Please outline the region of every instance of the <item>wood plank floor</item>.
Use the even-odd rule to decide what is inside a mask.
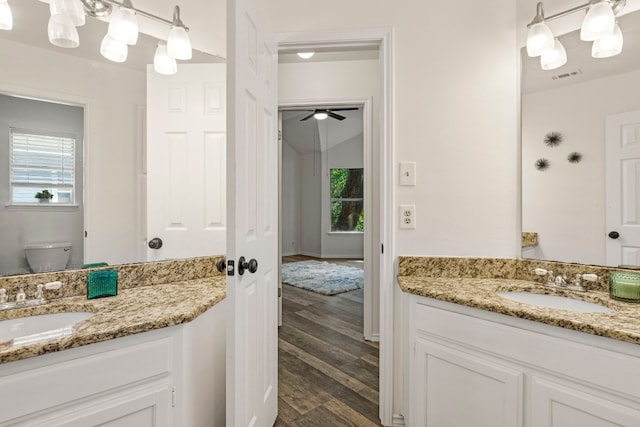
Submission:
[[[283,427],[292,426],[380,426],[378,416],[378,382],[379,350],[378,343],[365,341],[362,337],[363,321],[363,290],[357,290],[332,296],[325,296],[283,284],[283,324],[279,332],[279,414],[275,426]],[[361,260],[332,260],[332,262],[364,268]],[[314,259],[309,256],[283,257],[283,263]]]

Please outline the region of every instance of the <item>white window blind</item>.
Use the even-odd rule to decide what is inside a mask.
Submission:
[[[50,203],[69,204],[74,202],[75,168],[75,136],[11,128],[10,159],[10,180],[13,203],[36,203],[35,194],[45,189],[49,190],[54,196]]]

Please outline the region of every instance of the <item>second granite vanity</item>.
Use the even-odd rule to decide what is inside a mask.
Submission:
[[[205,425],[224,422],[225,391],[225,276],[217,273],[215,266],[216,257],[128,265],[112,267],[118,272],[118,296],[87,300],[84,280],[90,269],[0,279],[0,283],[12,296],[22,288],[30,298],[36,290],[37,284],[54,281],[63,282],[59,290],[45,292],[48,303],[34,307],[0,311],[0,320],[54,313],[84,312],[91,316],[75,325],[73,333],[51,339],[35,340],[29,343],[0,342],[0,426],[76,426],[104,424],[116,419],[129,425],[143,425],[149,420],[155,420],[155,425]]]
[[[599,427],[613,425],[640,426],[640,305],[612,300],[608,294],[608,269],[601,267],[507,259],[400,257],[398,269],[398,284],[403,292],[404,324],[408,325],[405,339],[408,345],[404,362],[406,383],[404,393],[410,397],[405,421],[410,425],[441,425],[508,426],[553,426],[574,425]],[[588,302],[612,311],[603,313],[555,309],[517,302],[499,296],[503,292],[520,292],[561,296]],[[597,274],[597,282],[585,282],[586,292],[549,288],[534,272],[537,267],[552,270],[572,277],[576,274]]]

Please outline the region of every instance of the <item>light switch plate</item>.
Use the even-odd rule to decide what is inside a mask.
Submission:
[[[416,162],[402,161],[404,162],[400,162],[400,186],[416,186]]]
[[[399,222],[400,220],[399,227],[402,229],[416,229],[415,205],[400,205]]]

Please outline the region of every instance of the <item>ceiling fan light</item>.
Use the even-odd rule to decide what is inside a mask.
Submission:
[[[158,43],[157,49],[156,49],[154,57],[154,70],[158,73],[164,75],[172,75],[177,73],[177,63],[175,59],[169,56],[167,51],[167,47],[165,43]]]
[[[126,61],[128,53],[128,45],[125,43],[120,41],[113,38],[108,34],[106,34],[103,39],[101,43],[100,52],[102,56],[111,61],[120,63]]]
[[[64,14],[70,17],[72,22],[74,26],[81,26],[85,25],[86,19],[83,6],[80,0],[51,0],[49,4],[50,6],[50,11],[51,15]]]
[[[139,30],[137,17],[134,9],[133,9],[130,1],[125,1],[122,6],[118,7],[113,13],[108,28],[108,34],[113,38],[129,45],[135,45],[137,42]]]
[[[319,111],[315,113],[314,114],[314,118],[317,120],[324,120],[328,118],[328,113],[323,111]]]
[[[543,70],[552,70],[560,67],[567,63],[567,56],[565,48],[559,40],[555,39],[554,48],[545,52],[541,56],[541,66]]]
[[[613,10],[610,3],[606,0],[602,0],[590,6],[586,15],[582,23],[580,35],[581,40],[586,41],[593,41],[598,39],[613,32],[615,24],[615,18]]]
[[[605,58],[617,55],[622,52],[623,42],[623,36],[619,26],[616,23],[612,34],[604,36],[599,39],[594,41],[592,47],[592,58]]]
[[[48,23],[48,36],[49,40],[53,45],[64,48],[75,48],[79,46],[79,36],[77,30],[69,16],[65,14],[58,14],[50,16]]]
[[[13,21],[12,12],[6,0],[0,0],[0,30],[12,30],[13,25]]]
[[[309,59],[314,56],[315,53],[313,52],[298,52],[297,54],[300,58],[305,59]]]

